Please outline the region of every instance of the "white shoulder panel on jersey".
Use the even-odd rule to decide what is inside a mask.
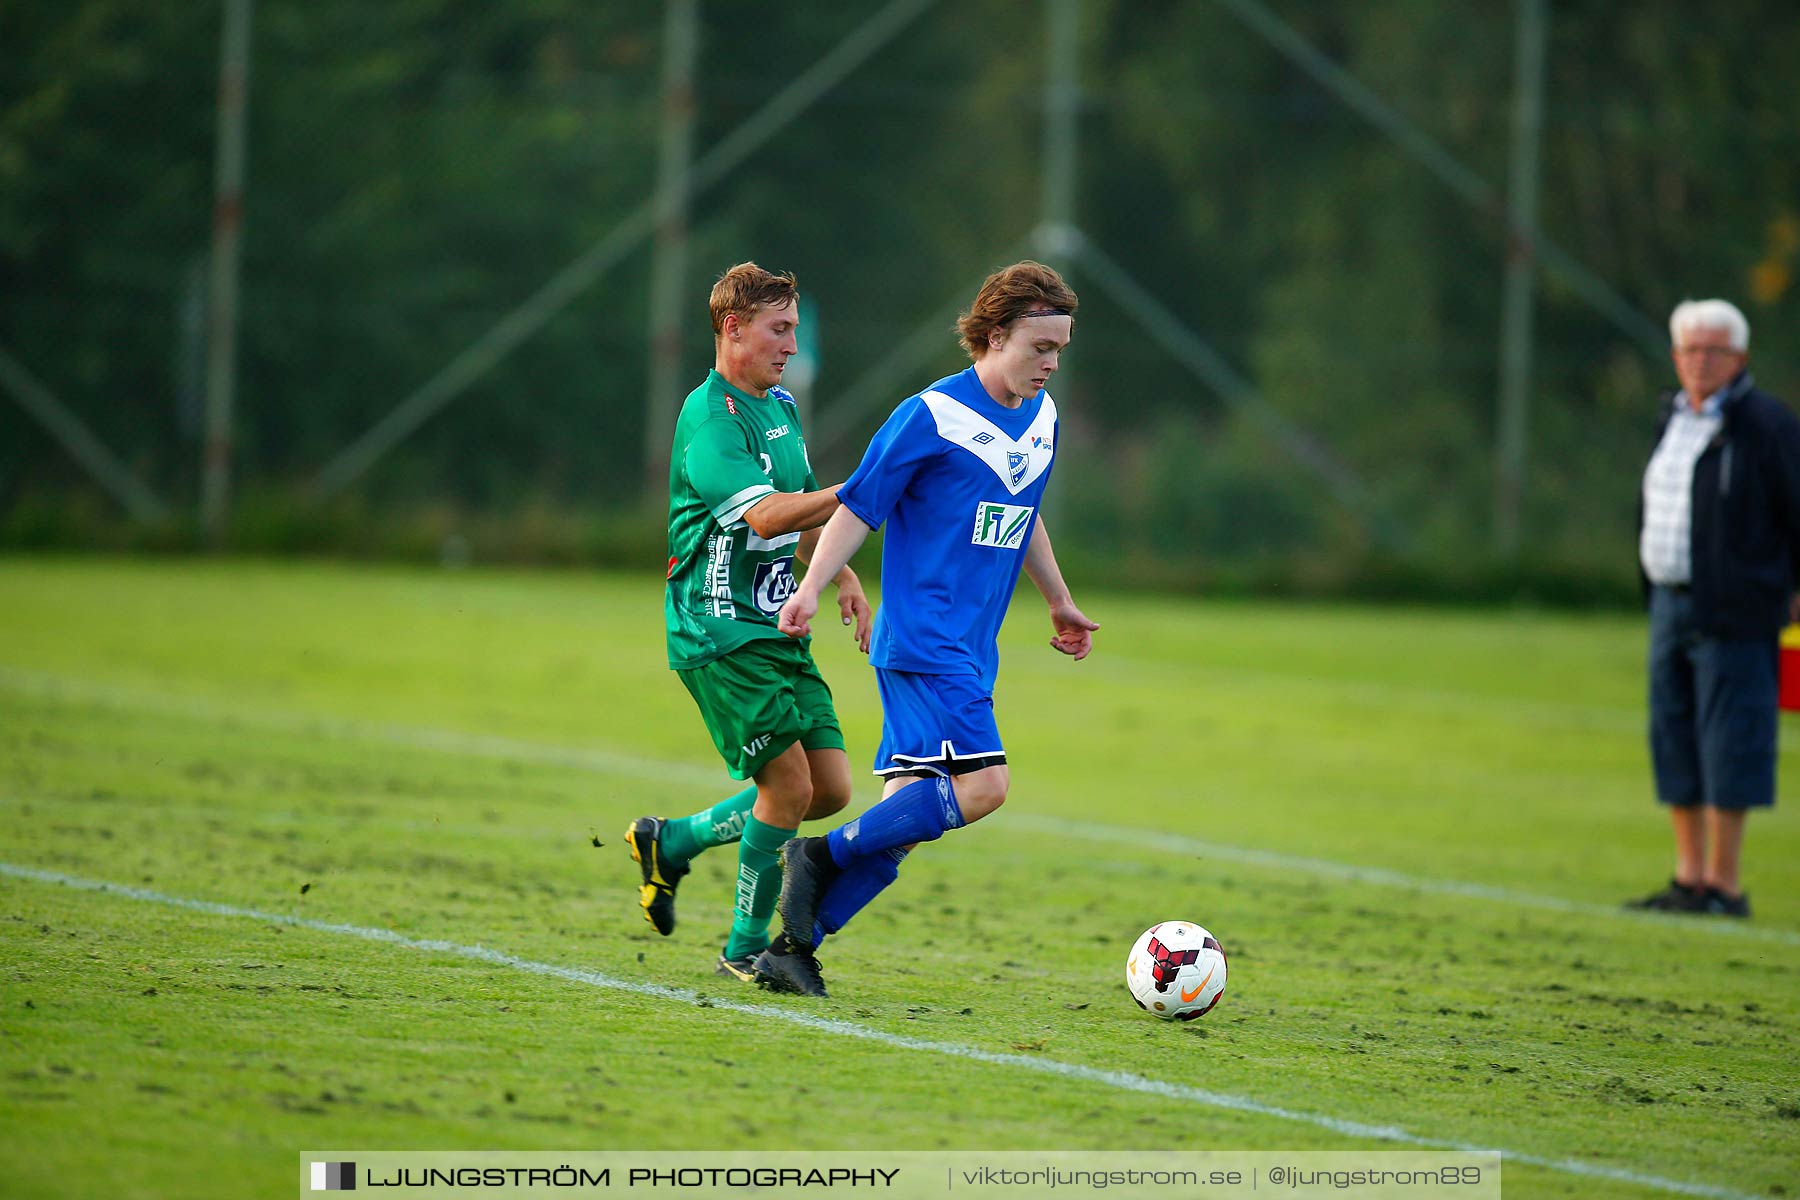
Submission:
[[[800,530],[776,535],[773,539],[764,539],[751,528],[748,535],[745,547],[747,551],[768,551],[782,548],[797,543],[801,536]]]
[[[730,532],[743,523],[743,515],[764,497],[774,493],[773,486],[765,482],[742,490],[725,501],[713,512],[713,516],[723,530]]]
[[[919,397],[932,413],[940,437],[970,452],[989,466],[1011,494],[1017,494],[1029,485],[1049,467],[1054,451],[1056,407],[1049,393],[1045,394],[1037,417],[1018,439],[1012,438],[986,418],[952,397],[937,391],[926,391]]]

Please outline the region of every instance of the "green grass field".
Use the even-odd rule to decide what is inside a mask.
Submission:
[[[663,662],[659,581],[649,578],[221,563],[0,560],[0,1147],[8,1196],[290,1195],[300,1149],[906,1148],[1337,1149],[1465,1145],[1506,1150],[1509,1196],[1800,1195],[1800,830],[1791,807],[1752,819],[1745,868],[1757,913],[1751,923],[1625,915],[1617,902],[1663,882],[1670,854],[1643,747],[1642,620],[1626,617],[1277,606],[1081,594],[1102,629],[1089,662],[1056,656],[1028,587],[1007,629],[998,707],[1015,778],[1006,810],[913,856],[896,887],[822,954],[834,997],[826,1004],[735,989],[709,974],[727,926],[735,854],[711,852],[681,889],[679,930],[662,940],[640,919],[620,831],[634,815],[689,813],[728,789],[690,700]],[[1140,1014],[1121,983],[1124,954],[1143,927],[1171,917],[1208,924],[1232,955],[1229,993],[1204,1021],[1167,1025]],[[835,625],[817,644],[859,769],[871,755],[880,723],[872,676]],[[1800,762],[1788,723],[1781,770],[1792,800]],[[1178,1086],[1161,1095],[1105,1071]]]

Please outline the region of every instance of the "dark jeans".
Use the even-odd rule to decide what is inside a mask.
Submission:
[[[1693,626],[1690,597],[1686,592],[1657,586],[1651,589],[1649,669],[1650,745],[1659,802],[1679,807],[1706,805],[1735,811],[1774,804],[1778,717],[1778,640],[1774,636],[1764,639],[1723,639],[1706,636]]]

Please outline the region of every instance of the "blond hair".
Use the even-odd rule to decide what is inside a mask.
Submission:
[[[745,262],[733,266],[721,275],[712,288],[709,299],[712,328],[716,337],[722,334],[725,318],[734,313],[744,322],[760,307],[782,307],[797,301],[798,291],[794,276],[790,273],[774,274],[751,262]]]

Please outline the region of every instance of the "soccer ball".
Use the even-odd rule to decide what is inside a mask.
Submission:
[[[1224,993],[1227,976],[1227,959],[1220,943],[1208,930],[1192,922],[1170,921],[1152,926],[1135,941],[1126,963],[1126,987],[1141,1008],[1164,1020],[1193,1020],[1212,1010]]]

